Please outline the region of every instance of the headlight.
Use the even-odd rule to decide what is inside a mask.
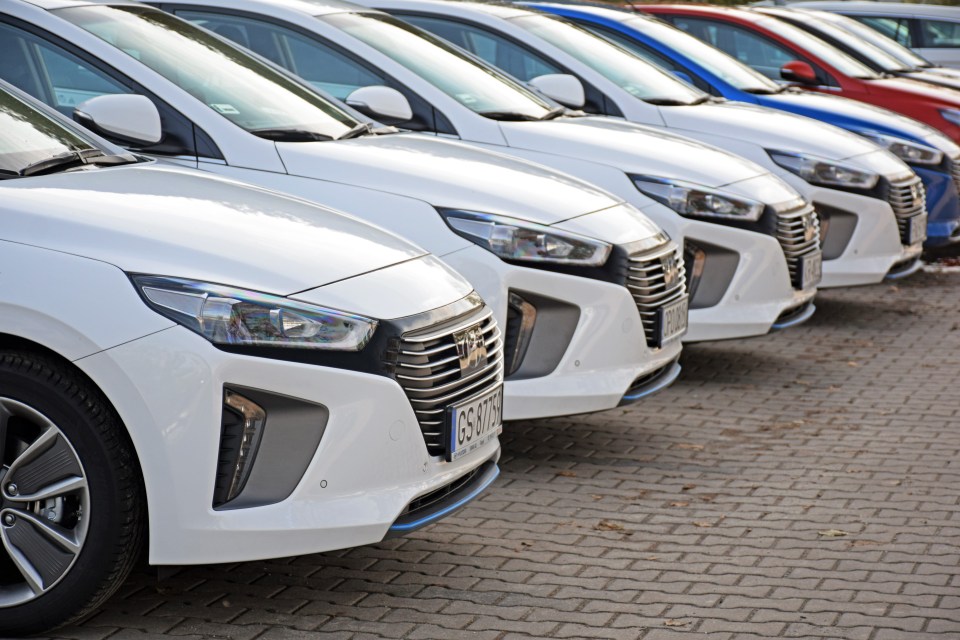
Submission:
[[[956,109],[949,109],[941,109],[940,112],[943,118],[952,124],[960,126],[960,110]]]
[[[732,195],[719,190],[685,182],[648,176],[631,176],[637,189],[682,215],[744,221],[758,221],[764,209],[763,203]]]
[[[370,341],[377,323],[373,320],[276,296],[219,285],[177,278],[142,275],[135,275],[131,278],[147,304],[155,311],[199,334],[215,344],[235,346],[261,346],[344,351],[359,351]]]
[[[556,230],[549,227],[496,215],[458,210],[437,209],[454,232],[488,250],[504,260],[592,267],[599,267],[605,264],[612,248],[610,244],[568,232]]]
[[[937,149],[892,136],[870,132],[864,132],[860,134],[888,150],[901,159],[908,163],[924,165],[939,165],[943,158],[943,153]]]
[[[865,171],[842,164],[808,155],[780,151],[768,150],[768,153],[775,163],[799,176],[812,184],[868,190],[876,186],[880,175],[869,171]]]

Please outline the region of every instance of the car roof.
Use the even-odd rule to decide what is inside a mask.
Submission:
[[[802,2],[791,5],[800,8],[816,8],[842,12],[851,11],[859,13],[871,13],[895,16],[919,16],[935,18],[943,18],[960,20],[960,10],[957,6],[888,2],[863,2],[859,1],[843,2],[827,2],[815,1],[813,2]]]

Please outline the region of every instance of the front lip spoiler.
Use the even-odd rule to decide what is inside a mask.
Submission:
[[[900,270],[895,267],[884,277],[885,281],[889,281],[898,280],[909,276],[921,270],[923,266],[923,262],[918,255],[918,257],[914,259],[912,263]]]
[[[480,465],[479,471],[476,478],[463,487],[422,511],[412,514],[401,515],[390,527],[384,539],[397,537],[416,530],[433,523],[461,509],[485,491],[496,479],[500,473],[495,457]]]
[[[812,302],[808,302],[796,309],[797,313],[787,315],[787,319],[779,322],[775,322],[771,327],[771,331],[778,331],[799,325],[807,321],[814,315],[816,308]]]
[[[650,396],[668,387],[674,383],[681,373],[681,367],[677,359],[667,365],[654,375],[653,379],[630,389],[626,393],[619,402],[618,406],[624,406],[632,404],[642,399]]]

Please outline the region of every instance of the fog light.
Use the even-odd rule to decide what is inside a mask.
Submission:
[[[250,475],[263,433],[267,413],[263,408],[245,396],[230,390],[225,390],[222,413],[220,447],[214,496],[214,506],[219,506],[236,498],[242,491]]]
[[[507,324],[505,342],[504,341],[506,359],[505,368],[505,375],[508,376],[516,372],[521,366],[530,344],[537,314],[536,307],[517,294],[510,291],[508,299]]]

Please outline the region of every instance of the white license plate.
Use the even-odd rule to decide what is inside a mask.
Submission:
[[[683,298],[664,306],[659,309],[659,326],[660,330],[659,341],[659,345],[662,346],[675,339],[679,338],[687,332],[688,324],[688,308],[689,298],[685,295]]]
[[[448,410],[448,430],[449,442],[447,458],[452,461],[460,458],[480,448],[502,432],[502,411],[503,389],[501,384],[495,389],[485,394],[452,406]]]
[[[927,214],[924,213],[913,217],[909,219],[907,244],[910,245],[924,241],[927,236]]]
[[[800,276],[799,288],[802,290],[816,286],[822,279],[822,254],[819,252],[804,256],[801,257],[798,265]]]

